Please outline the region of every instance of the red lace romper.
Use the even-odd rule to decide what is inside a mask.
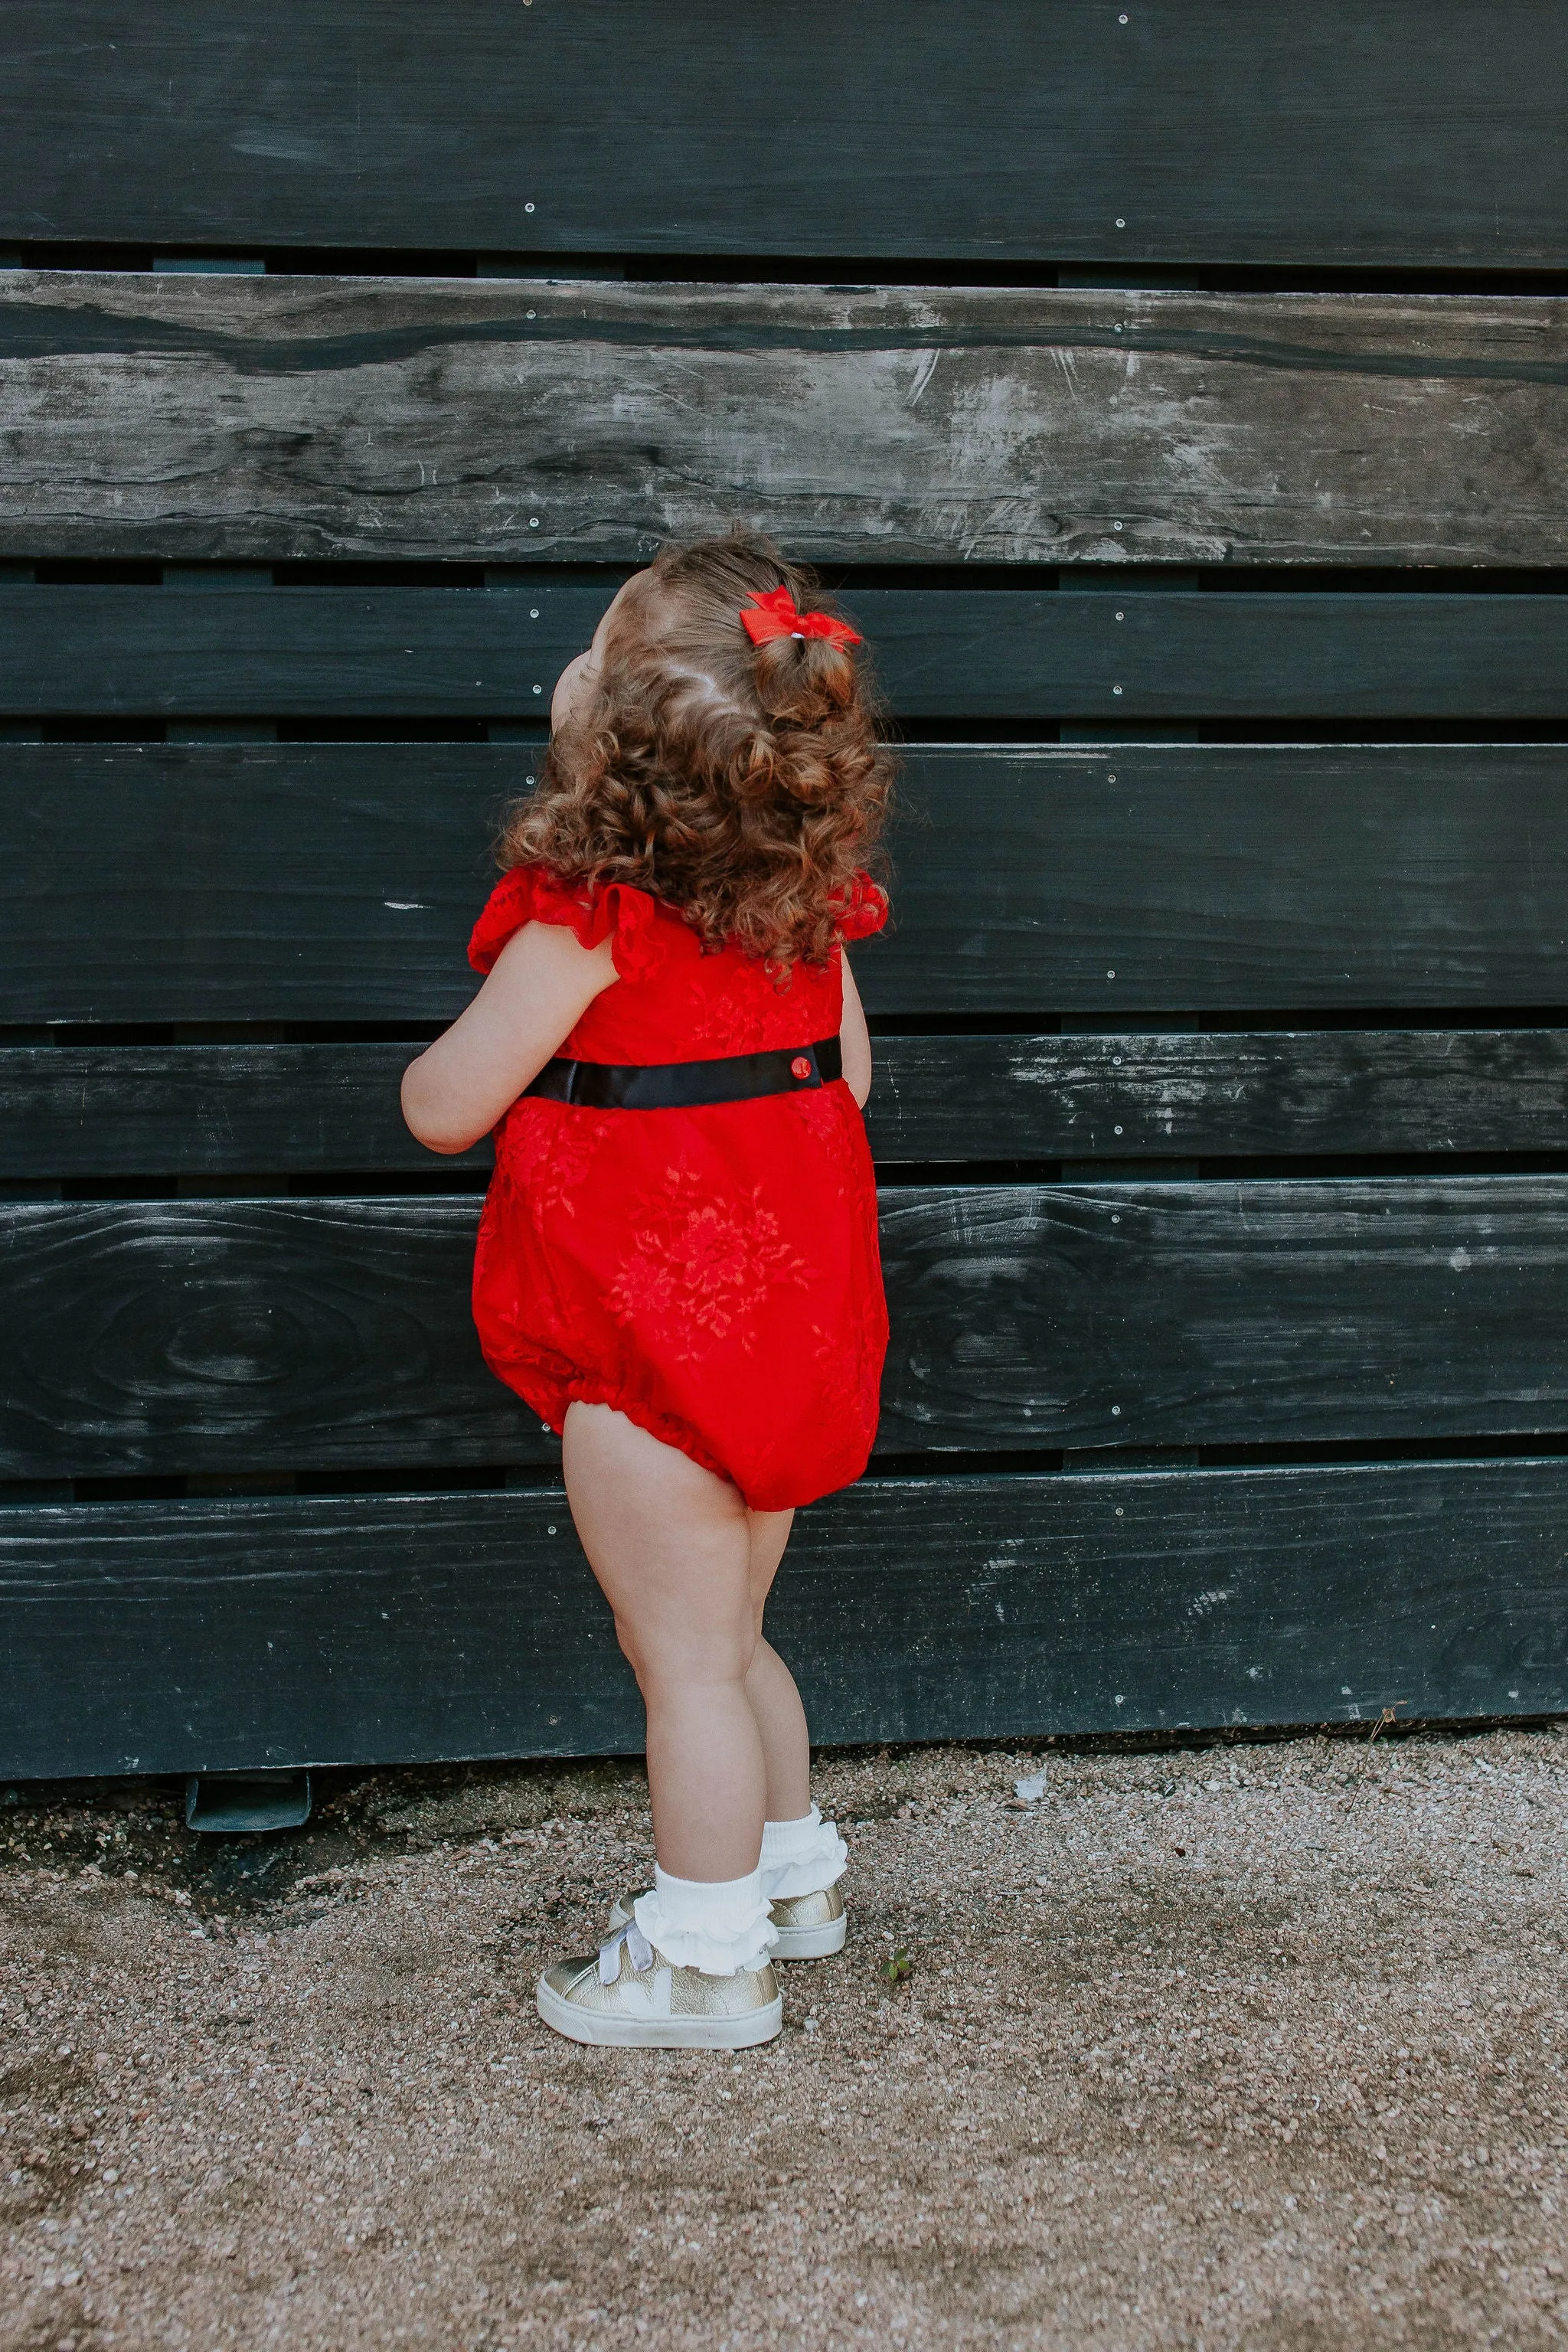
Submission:
[[[805,1092],[687,1108],[601,1109],[522,1096],[496,1128],[496,1166],[478,1236],[473,1307],[486,1362],[558,1433],[572,1399],[605,1403],[735,1485],[752,1508],[773,1510],[807,1503],[860,1475],[874,1436],[888,1328],[879,1258],[873,1177],[861,1114],[843,1079]],[[842,997],[839,952],[820,969],[797,963],[782,992],[760,960],[733,948],[709,952],[679,913],[631,886],[608,885],[594,901],[536,866],[511,869],[495,890],[469,941],[470,963],[487,973],[511,934],[532,919],[570,927],[585,947],[610,937],[617,979],[595,1000],[558,1052],[588,1062],[650,1065],[801,1046],[839,1032]],[[839,934],[858,940],[883,926],[887,902],[863,877]]]

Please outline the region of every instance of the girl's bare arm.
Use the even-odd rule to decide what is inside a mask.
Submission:
[[[841,950],[843,1004],[840,1035],[844,1077],[858,1105],[863,1108],[870,1090],[872,1073],[872,1052],[865,1015],[846,953]]]
[[[438,1153],[460,1153],[486,1134],[556,1051],[595,996],[617,979],[609,939],[589,950],[564,927],[532,920],[510,939],[477,996],[458,1020],[406,1069],[401,1087],[404,1119],[417,1140]]]

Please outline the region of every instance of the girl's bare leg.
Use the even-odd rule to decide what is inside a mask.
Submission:
[[[764,1606],[793,1526],[794,1511],[765,1513],[749,1511],[751,1590],[757,1642],[745,1687],[763,1746],[766,1781],[766,1817],[772,1821],[797,1821],[810,1811],[808,1729],[799,1694],[785,1664],[762,1635]]]
[[[657,1853],[663,1870],[688,1880],[724,1881],[744,1876],[757,1867],[769,1781],[763,1738],[747,1687],[758,1644],[752,1519],[736,1488],[605,1406],[572,1403],[564,1422],[564,1470],[568,1496],[580,1539],[616,1616],[617,1636],[637,1678],[647,1715],[647,1762]],[[775,1682],[769,1681],[768,1720],[778,1711]],[[765,1575],[769,1582],[784,1546],[781,1536]]]

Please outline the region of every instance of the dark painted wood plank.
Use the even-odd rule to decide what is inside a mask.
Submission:
[[[399,1109],[400,1076],[422,1045],[406,1044],[71,1048],[47,1046],[0,1048],[0,1180],[44,1176],[216,1176],[258,1173],[374,1172],[488,1166],[492,1157],[488,1140],[472,1152],[438,1162],[409,1135]]]
[[[879,1037],[867,1126],[879,1162],[1018,1159],[1170,1159],[1561,1150],[1568,1144],[1568,1033],[1553,1030],[1348,1030],[1332,1032]]]
[[[869,642],[880,685],[901,719],[1218,718],[1542,718],[1568,714],[1568,595],[1114,592],[1093,596],[1005,590],[851,590],[846,602]],[[75,714],[541,718],[558,671],[586,642],[621,573],[589,581],[539,570],[488,589],[230,586],[220,599],[143,586],[0,584],[0,711],[13,716]]]
[[[335,0],[303,15],[237,0],[216,13],[193,1],[9,0],[0,80],[0,236],[22,238],[630,252],[1183,261],[1239,259],[1508,265],[1561,262],[1567,197],[1558,97],[1568,72],[1568,33],[1550,0],[1394,0],[1373,9],[1343,0],[1280,11],[1203,0],[1119,11],[1092,0],[991,0],[983,40],[941,0],[798,0],[787,12],[737,14],[719,0],[691,0],[652,19],[634,1],[524,14],[499,0],[453,0],[436,16],[413,0]]]
[[[908,756],[897,844],[896,934],[880,958],[863,953],[868,1003],[876,1013],[1046,1009],[1121,1017],[1124,1008],[1198,1010],[1546,1004],[1561,998],[1568,936],[1568,754],[1557,747],[1241,747],[1121,745],[1106,750],[926,747]]]
[[[494,880],[487,846],[506,800],[524,789],[531,758],[526,748],[427,744],[391,746],[95,747],[0,744],[0,1002],[12,1022],[453,1018],[474,992],[464,953],[468,930]]]
[[[893,1327],[878,1445],[881,1453],[1464,1437],[1561,1430],[1568,1400],[1563,1302],[1568,1273],[1568,1181],[1556,1176],[889,1189],[882,1198],[882,1253]],[[8,1205],[0,1212],[0,1358],[9,1369],[0,1412],[0,1475],[17,1478],[544,1461],[554,1449],[531,1413],[483,1370],[468,1313],[475,1200],[402,1198]]]
[[[897,1332],[884,1386],[879,1449],[1084,1447],[1430,1438],[1560,1430],[1568,1402],[1568,1354],[1562,1338],[1568,1262],[1568,1186],[1563,1179],[1521,1177],[1121,1184],[885,1192],[882,1206],[882,1262]]]
[[[1568,942],[1568,757],[1559,746],[1118,746],[1111,750],[931,745],[907,751],[891,929],[856,956],[867,1003],[873,1013],[1089,1014],[1123,1020],[1139,1011],[1559,1005]],[[485,843],[502,803],[531,773],[526,745],[10,746],[0,746],[0,1004],[11,1023],[438,1019],[458,1013],[472,991],[462,949],[489,885]]]
[[[769,1612],[769,1632],[800,1677],[816,1738],[826,1743],[1373,1719],[1397,1702],[1402,1719],[1540,1713],[1568,1708],[1568,1607],[1560,1569],[1568,1464],[1554,1460],[1171,1474],[868,1481],[802,1515]],[[0,1720],[0,1773],[22,1777],[638,1750],[642,1711],[557,1491],[0,1510],[0,1591],[7,1629],[9,1702]]]
[[[1563,459],[1568,314],[1552,299],[1499,298],[811,288],[10,272],[0,281],[0,553],[36,557],[644,559],[658,542],[747,524],[766,527],[796,553],[832,561],[1552,564],[1568,555],[1568,471]]]
[[[560,1454],[536,1417],[483,1367],[468,1301],[479,1202],[460,1198],[172,1202],[39,1209],[24,1203],[0,1209],[0,1352],[11,1366],[0,1415],[0,1475],[35,1476],[26,1464],[69,1459],[76,1475],[153,1470],[312,1469],[365,1464],[546,1464]]]
[[[874,1153],[883,1163],[973,1160],[1477,1153],[1568,1148],[1568,1033],[1550,1028],[1056,1035],[879,1036],[868,1124]],[[428,1171],[433,1164],[399,1117],[398,1082],[416,1044],[0,1048],[0,1179]],[[489,1144],[447,1165],[488,1165]]]
[[[845,601],[860,620],[895,711],[910,719],[1026,719],[1037,716],[1121,723],[1141,719],[1516,719],[1553,717],[1568,711],[1568,596],[1172,592],[1118,593],[1109,582],[1100,594],[1032,594],[1018,591],[852,591]]]
[[[0,710],[16,715],[58,712],[220,716],[475,716],[547,722],[550,692],[562,667],[584,647],[624,572],[584,581],[538,571],[503,588],[273,587],[267,578],[225,583],[222,593],[187,593],[185,585],[0,585]],[[205,575],[197,570],[187,585],[198,590]]]

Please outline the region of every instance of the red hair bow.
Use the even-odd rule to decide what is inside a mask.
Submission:
[[[862,637],[845,623],[820,612],[801,613],[796,607],[788,586],[783,585],[773,591],[756,593],[740,614],[740,619],[753,645],[758,646],[783,636],[824,640],[839,646],[864,643]]]

